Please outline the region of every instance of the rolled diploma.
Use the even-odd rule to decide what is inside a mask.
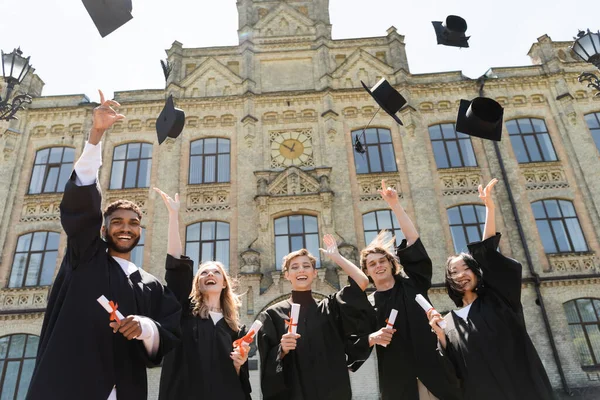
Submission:
[[[297,333],[297,326],[300,308],[300,304],[292,303],[291,314],[291,321],[290,321],[292,324],[291,328],[291,332],[295,334]]]
[[[113,312],[112,308],[109,304],[109,300],[103,295],[101,295],[97,300],[98,302],[109,314]],[[124,317],[117,309],[116,313],[117,317],[121,320],[125,318]]]
[[[252,338],[254,338],[256,334],[261,329],[262,325],[263,325],[261,321],[257,320],[255,320],[251,326],[248,332],[248,333],[253,332],[252,334]]]
[[[434,309],[432,305],[420,294],[418,294],[415,299],[417,302],[423,309],[426,313],[430,311],[428,310]],[[445,330],[446,326],[446,321],[442,320],[443,321],[438,322],[438,326]]]
[[[386,328],[393,329],[393,328],[398,311],[396,309],[392,309],[386,323]],[[387,345],[380,345],[383,347],[387,347]]]

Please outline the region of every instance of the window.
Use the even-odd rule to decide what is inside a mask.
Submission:
[[[396,219],[391,210],[380,210],[367,213],[363,215],[363,220],[365,244],[369,244],[377,235],[382,230],[387,230],[390,234],[395,235],[396,241],[396,245],[399,245],[404,238],[404,236]]]
[[[469,204],[453,207],[448,209],[447,214],[453,240],[455,252],[459,253],[467,250],[467,244],[482,240],[485,223],[485,206]]]
[[[569,201],[563,200],[543,200],[532,203],[532,207],[538,230],[540,236],[546,253],[564,253],[584,251],[588,250],[573,204]]]
[[[150,176],[152,160],[152,145],[144,143],[129,143],[114,147],[110,185],[110,189],[146,188],[150,186]]]
[[[382,172],[396,172],[397,168],[390,130],[381,128],[370,128],[365,130],[364,141],[362,135],[363,129],[357,130],[352,132],[352,142],[354,143],[357,137],[364,143],[366,152],[362,154],[354,152],[355,165],[357,174],[375,173]]]
[[[59,234],[54,232],[48,232],[40,231],[22,235],[19,237],[9,280],[9,287],[12,288],[38,286],[46,286],[51,284],[55,269],[58,252]]]
[[[544,119],[525,118],[507,121],[506,126],[518,163],[541,162],[556,161],[557,157],[549,134]]]
[[[600,152],[600,112],[594,113],[585,115],[585,120],[590,131],[597,148]]]
[[[141,228],[141,232],[140,239],[137,245],[131,252],[131,262],[135,264],[139,268],[143,269],[143,257],[145,237],[145,228]]]
[[[34,335],[22,334],[17,334],[13,335],[0,337],[0,398],[3,400],[10,400],[25,399],[35,364],[35,360],[39,341],[39,337]]]
[[[68,179],[73,171],[74,149],[63,147],[54,147],[37,151],[28,192],[29,194],[50,193],[62,193]]]
[[[185,252],[194,262],[194,270],[196,271],[200,263],[204,261],[218,261],[224,264],[228,271],[229,268],[229,244],[230,232],[228,223],[215,221],[204,221],[187,226],[186,235],[186,248]]]
[[[229,139],[215,138],[197,140],[191,143],[190,156],[190,163],[189,184],[219,183],[230,181],[230,143]]]
[[[600,367],[600,299],[583,298],[574,300],[564,303],[564,307],[573,341],[576,348],[579,354],[581,365],[584,369],[592,367],[593,369]]]
[[[433,150],[436,163],[438,169],[448,168],[471,167],[477,166],[477,164],[470,137],[467,135],[456,131],[454,123],[447,123],[429,127],[429,134]]]
[[[317,259],[317,268],[320,268],[319,240],[318,225],[317,218],[313,216],[303,215],[294,215],[274,219],[276,268],[280,270],[283,257],[292,252],[300,249],[305,248]]]

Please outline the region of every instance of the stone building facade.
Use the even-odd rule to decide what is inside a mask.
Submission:
[[[187,48],[175,41],[167,53],[172,69],[166,90],[139,90],[114,93],[126,118],[105,134],[100,181],[106,203],[122,197],[133,200],[143,208],[144,241],[136,256],[143,268],[162,278],[167,236],[167,211],[151,188],[156,185],[168,193],[181,194],[181,236],[196,261],[214,256],[228,264],[230,273],[239,277],[244,323],[251,323],[263,309],[287,296],[291,287],[281,274],[278,256],[290,245],[318,246],[324,233],[335,234],[345,257],[357,261],[358,252],[377,229],[393,226],[385,204],[376,193],[382,179],[397,189],[434,262],[434,286],[429,295],[440,311],[453,308],[442,287],[444,259],[461,247],[460,231],[471,238],[481,230],[477,186],[497,176],[501,181],[495,192],[498,230],[504,233],[500,251],[523,262],[523,302],[527,326],[558,394],[568,390],[591,397],[600,387],[600,270],[598,261],[600,224],[600,98],[576,80],[580,72],[591,68],[573,57],[569,42],[556,42],[544,34],[530,49],[531,66],[495,68],[479,79],[470,79],[457,72],[410,74],[403,37],[393,26],[381,37],[332,40],[327,0],[263,1],[239,0],[239,46]],[[42,80],[31,74],[20,88],[37,96],[18,121],[0,124],[0,364],[3,347],[35,346],[52,278],[58,268],[67,241],[59,220],[61,166],[69,169],[84,147],[94,105],[83,95],[41,96]],[[499,101],[504,107],[503,141],[496,143],[455,135],[453,127],[460,99],[471,99],[481,94]],[[167,92],[174,95],[178,107],[186,111],[186,126],[180,138],[158,145],[154,126]],[[381,112],[361,84],[361,80],[371,87],[384,76],[409,102],[399,113],[403,127]],[[347,280],[341,271],[322,257],[314,292],[321,297],[334,292]],[[376,399],[376,376],[373,360],[352,377],[356,399]],[[363,129],[372,117],[366,156],[353,151],[353,132]],[[32,354],[29,348],[21,355],[18,376],[26,377]],[[0,374],[0,387],[12,378],[6,368]],[[256,371],[252,372],[256,399],[261,391]],[[150,379],[150,391],[155,399],[158,379]]]

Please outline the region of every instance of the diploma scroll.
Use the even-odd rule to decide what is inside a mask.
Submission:
[[[110,301],[103,295],[101,295],[97,300],[100,305],[110,314],[110,319],[111,321],[115,320],[118,322],[123,319],[126,318],[117,310],[118,306],[117,304]]]
[[[426,313],[433,309],[435,310],[433,306],[429,303],[425,297],[420,294],[418,294],[415,299],[417,302],[423,309]],[[447,328],[446,327],[446,321],[442,320],[438,322],[438,326],[443,329]]]
[[[386,319],[386,328],[391,329],[393,329],[398,312],[396,309],[392,309],[390,313],[390,315],[388,319]],[[383,347],[387,347],[387,345],[382,344],[381,346]]]
[[[242,344],[247,343],[249,346],[253,341],[256,333],[260,330],[262,326],[262,322],[256,319],[252,325],[249,330],[247,334],[233,342],[233,349],[240,347],[240,354],[245,357],[246,350]]]
[[[292,333],[296,334],[297,332],[297,327],[300,308],[300,304],[292,303],[291,311],[289,317],[289,321],[286,321],[286,325],[288,326],[288,333]]]

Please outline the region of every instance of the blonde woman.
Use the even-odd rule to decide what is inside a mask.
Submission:
[[[176,399],[181,400],[193,399],[216,400],[242,400],[251,399],[250,395],[251,391],[247,361],[249,347],[233,349],[232,343],[246,333],[245,328],[240,324],[238,309],[240,305],[239,296],[235,294],[233,280],[228,276],[222,263],[214,261],[203,262],[198,268],[196,275],[192,273],[194,263],[187,257],[182,255],[182,248],[179,232],[178,212],[180,206],[178,194],[174,199],[155,187],[169,210],[169,224],[168,251],[165,276],[168,288],[174,292],[182,306],[182,316],[181,320],[182,340],[181,344],[165,357],[160,384],[159,399],[164,400]]]

